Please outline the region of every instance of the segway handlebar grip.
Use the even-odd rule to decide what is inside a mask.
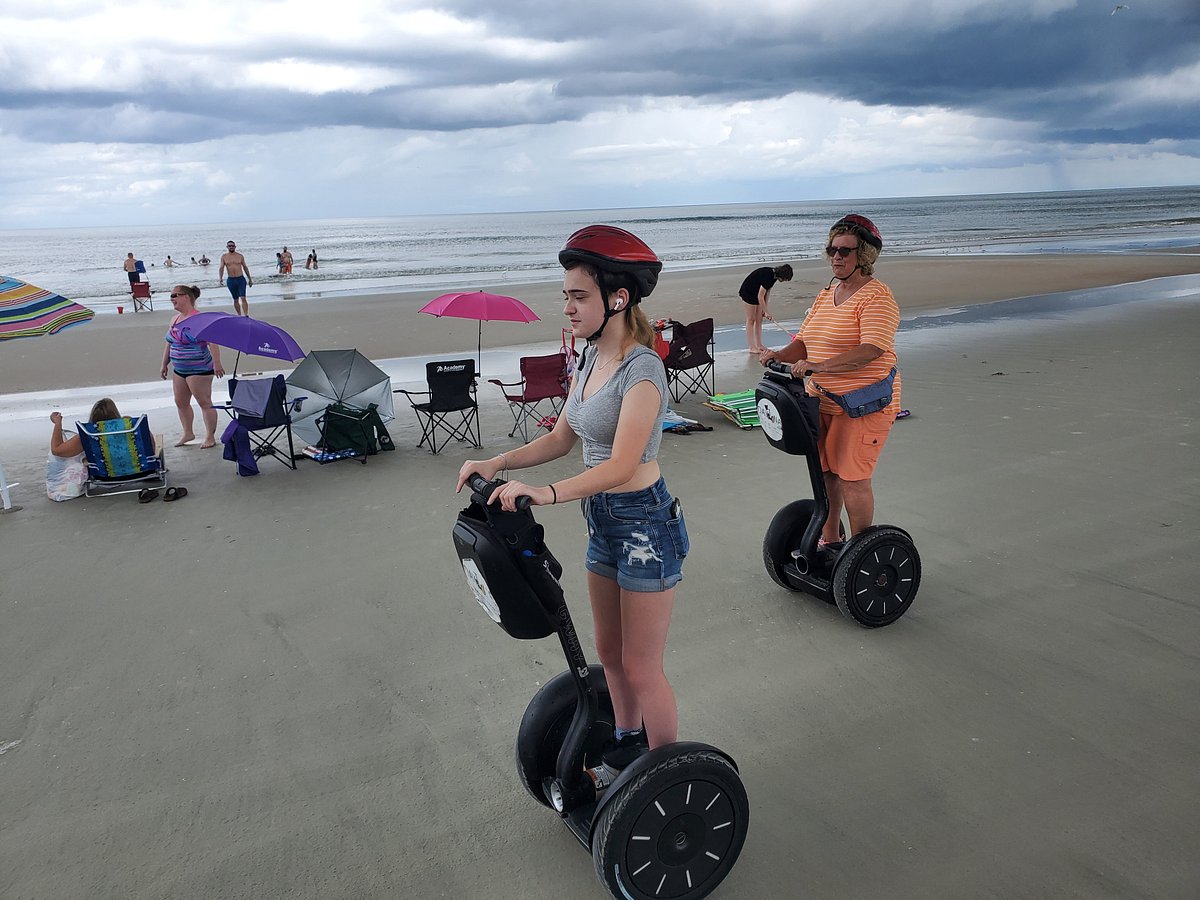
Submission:
[[[508,482],[498,479],[494,481],[489,481],[477,473],[472,473],[467,480],[467,484],[473,492],[481,496],[486,501],[495,490]],[[524,511],[530,508],[531,498],[527,496],[520,496],[516,504],[518,510]]]
[[[785,375],[795,379],[802,377],[796,376],[793,372],[790,364],[778,362],[777,360],[770,360],[764,365],[767,369],[778,374]],[[803,374],[807,376],[812,374],[811,370],[806,370]]]

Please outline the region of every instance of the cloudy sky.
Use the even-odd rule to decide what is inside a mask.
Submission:
[[[1200,1],[1189,0],[1037,0],[887,0],[869,4],[804,0],[608,0],[602,3],[547,0],[313,0],[183,3],[175,0],[0,0],[0,228],[233,221],[1074,189],[1200,183]]]

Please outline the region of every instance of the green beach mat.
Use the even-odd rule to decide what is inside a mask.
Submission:
[[[710,396],[703,404],[720,412],[740,428],[747,429],[759,426],[759,421],[755,396],[754,389]]]

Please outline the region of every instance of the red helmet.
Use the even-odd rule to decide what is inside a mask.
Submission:
[[[871,220],[864,216],[856,214],[848,214],[836,222],[833,227],[845,226],[849,228],[862,240],[881,250],[883,242],[880,232]]]
[[[573,262],[586,263],[603,272],[628,274],[634,278],[638,286],[641,298],[649,296],[656,285],[662,264],[652,249],[636,235],[618,227],[606,225],[591,225],[580,229],[570,236],[559,254],[559,261],[564,267]]]

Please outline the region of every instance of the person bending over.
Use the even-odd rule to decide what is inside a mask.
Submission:
[[[739,295],[743,302],[746,318],[746,330],[749,353],[760,353],[765,349],[762,339],[762,321],[770,316],[768,304],[770,290],[779,281],[790,281],[793,276],[793,270],[790,264],[785,263],[773,268],[764,266],[754,270],[748,275],[739,288]]]

